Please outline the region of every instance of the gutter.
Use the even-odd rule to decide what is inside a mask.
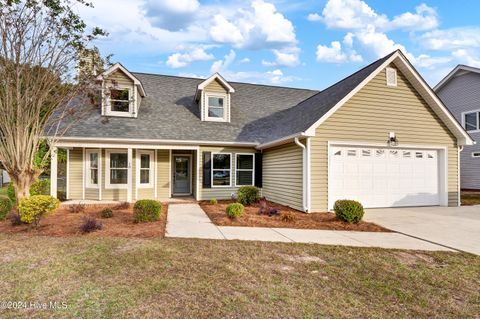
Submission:
[[[262,144],[257,145],[256,148],[260,150],[284,144],[291,142],[300,137],[308,137],[313,136],[305,133],[306,132],[299,132],[301,133],[296,133],[279,139],[269,142]]]
[[[300,142],[298,137],[295,137],[294,140],[295,144],[301,148],[302,148],[303,165],[302,166],[303,176],[302,180],[303,190],[303,208],[306,213],[310,213],[310,183],[311,185],[310,178],[311,180],[310,171],[310,138],[306,138],[306,146]]]

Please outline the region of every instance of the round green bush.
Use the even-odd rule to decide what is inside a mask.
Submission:
[[[134,208],[134,218],[135,222],[144,222],[155,221],[159,219],[162,210],[162,206],[160,202],[153,200],[145,199],[143,200],[139,200],[135,203]]]
[[[217,199],[216,198],[212,198],[210,201],[210,204],[213,205],[217,205],[218,203]]]
[[[109,218],[113,217],[113,213],[112,209],[107,207],[108,208],[104,208],[101,212],[101,217],[104,218]]]
[[[31,196],[38,195],[50,195],[50,179],[39,179],[33,183],[30,188],[30,194]]]
[[[20,203],[18,207],[18,211],[22,222],[30,224],[33,223],[38,226],[40,219],[48,215],[52,212],[59,207],[60,201],[52,196],[46,195],[35,195],[23,199]]]
[[[357,223],[361,221],[363,217],[364,213],[364,209],[361,203],[353,200],[337,200],[334,205],[334,210],[337,218],[343,221],[350,223]]]
[[[11,210],[13,206],[13,205],[10,199],[6,196],[0,196],[0,220],[4,220],[7,215]]]
[[[242,216],[244,212],[244,206],[240,203],[233,203],[229,205],[228,205],[226,209],[226,214],[227,212],[228,217],[233,218],[231,219],[237,218]]]
[[[237,192],[238,200],[241,204],[245,205],[249,205],[258,201],[260,197],[260,193],[258,188],[254,186],[243,186],[239,188]]]

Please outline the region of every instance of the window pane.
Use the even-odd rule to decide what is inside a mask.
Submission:
[[[230,154],[214,154],[213,157],[213,169],[230,169]]]
[[[230,171],[220,170],[222,171],[213,171],[213,185],[217,186],[221,186],[230,185]]]
[[[113,168],[127,168],[128,163],[127,154],[123,153],[111,153],[110,156],[110,167]]]
[[[477,130],[478,128],[478,113],[470,113],[465,115],[465,129],[468,131],[473,130]]]
[[[214,117],[223,118],[224,110],[223,108],[217,108],[209,107],[208,114],[209,117]]]
[[[253,155],[237,155],[237,164],[236,168],[239,169],[253,169]]]
[[[129,102],[119,101],[111,101],[111,110],[117,112],[129,112]]]
[[[148,184],[149,182],[149,176],[150,178],[149,170],[147,169],[142,169],[140,172],[140,183],[143,184]]]
[[[90,168],[98,168],[98,153],[90,153]]]
[[[208,103],[209,107],[216,107],[223,108],[223,98],[213,97],[209,97],[208,99]]]
[[[252,185],[253,183],[253,175],[252,171],[237,171],[236,178],[236,184],[239,185]]]
[[[111,169],[110,180],[110,184],[127,184],[127,180],[128,170],[126,169]]]
[[[141,154],[140,167],[143,168],[149,168],[150,166],[150,155],[146,154]]]
[[[129,99],[129,90],[127,89],[119,90],[121,89],[110,89],[110,98],[113,100],[119,100],[128,101]]]
[[[98,170],[96,169],[91,169],[90,172],[90,184],[95,185],[99,184],[98,183]]]

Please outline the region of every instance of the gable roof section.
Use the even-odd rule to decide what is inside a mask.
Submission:
[[[216,80],[217,81],[229,92],[227,93],[234,93],[235,91],[233,87],[217,72],[213,74],[213,75],[206,79],[197,86],[197,89],[195,95],[196,100],[198,97],[199,92],[203,90],[211,83]]]
[[[140,80],[137,78],[122,65],[120,63],[116,63],[107,70],[97,77],[98,80],[103,80],[111,74],[118,70],[119,70],[132,80],[135,86],[136,85],[137,86],[142,97],[146,97],[146,93],[142,84]]]
[[[473,67],[465,65],[459,64],[450,72],[434,87],[434,91],[437,92],[445,85],[454,77],[458,74],[462,73],[463,72],[471,72],[480,74],[480,68]]]
[[[278,128],[283,130],[283,138],[277,140],[268,138],[259,145],[259,148],[266,148],[292,140],[296,137],[307,136],[314,136],[316,128],[324,122],[381,71],[385,69],[389,64],[394,63],[412,84],[427,103],[446,125],[452,133],[456,136],[459,145],[472,145],[473,141],[424,80],[413,67],[405,56],[398,50],[397,50],[362,69],[322,91],[296,106],[288,111],[289,113],[284,115],[286,122],[277,124]],[[269,136],[274,136],[277,134],[272,134]]]

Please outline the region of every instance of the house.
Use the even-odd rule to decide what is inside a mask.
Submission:
[[[458,65],[444,78],[436,85],[434,89],[437,94],[445,105],[475,141],[480,141],[480,68],[477,68],[464,65]],[[480,190],[480,146],[477,142],[475,145],[466,145],[461,153],[460,161],[461,165],[461,189]]]
[[[395,51],[322,91],[229,82],[217,73],[206,79],[187,78],[131,72],[120,64],[114,65],[99,78],[102,83],[102,106],[94,109],[73,125],[53,146],[68,149],[67,198],[74,199],[134,201],[145,198],[162,200],[177,196],[192,196],[198,200],[230,198],[241,185],[257,185],[267,199],[307,212],[316,212],[330,210],[336,200],[346,198],[359,200],[366,207],[421,206],[430,205],[459,206],[459,150],[473,141],[400,51]],[[56,180],[56,161],[52,160],[52,181]],[[56,183],[52,182],[52,193],[56,195]]]
[[[9,183],[10,182],[10,178],[7,172],[4,170],[0,168],[0,187],[1,187]]]

